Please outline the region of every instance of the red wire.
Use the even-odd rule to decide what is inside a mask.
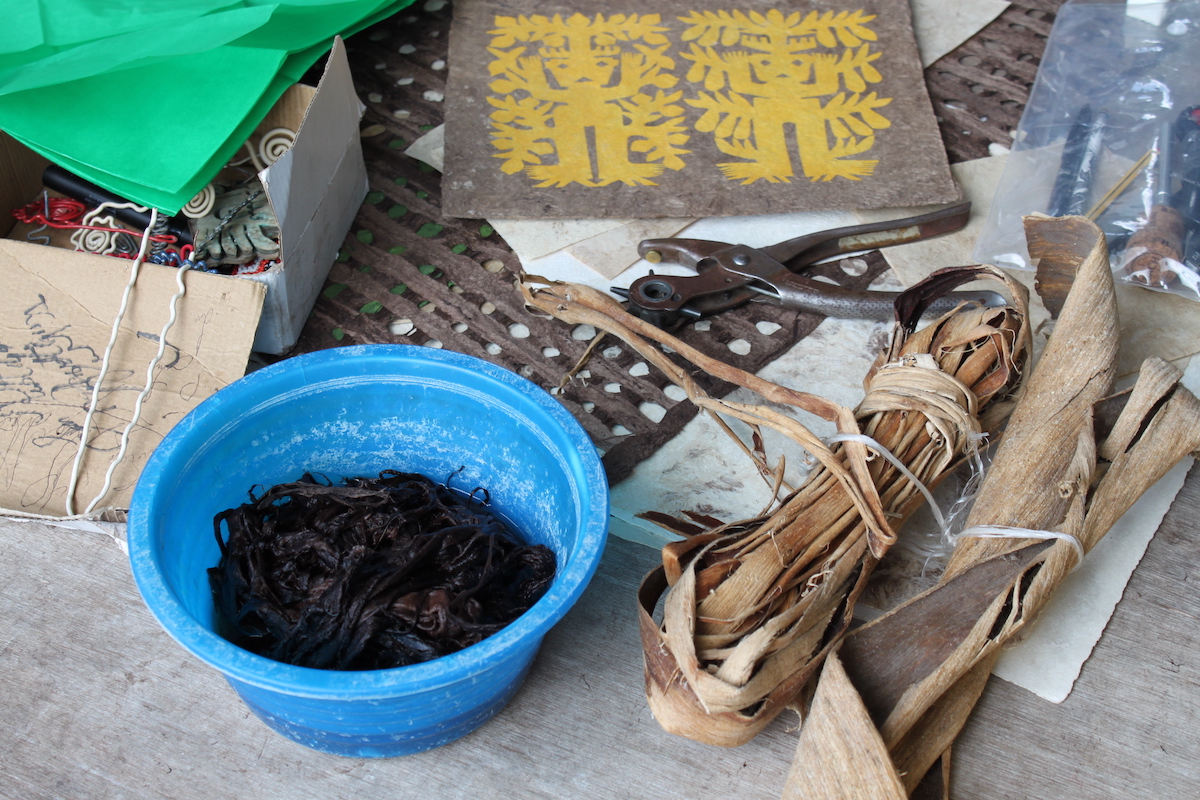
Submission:
[[[12,213],[19,221],[31,224],[39,223],[57,226],[71,223],[81,218],[86,210],[86,206],[78,201],[62,198],[49,198],[48,202],[36,201],[22,208],[14,209]],[[45,212],[49,208],[49,219]]]
[[[249,263],[236,268],[232,274],[239,275],[259,274],[266,271],[280,261],[274,260],[261,259],[256,263]]]
[[[64,198],[49,198],[49,217],[46,213],[45,202],[35,201],[22,208],[13,209],[12,213],[15,218],[24,223],[45,225],[60,229],[77,229],[99,231],[113,233],[125,233],[141,236],[139,232],[121,228],[83,225],[77,222],[86,213],[86,206],[81,202]],[[151,241],[173,243],[177,238],[173,235],[151,236]]]

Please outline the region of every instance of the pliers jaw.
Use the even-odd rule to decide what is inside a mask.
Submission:
[[[671,284],[652,274],[633,283],[629,289],[618,287],[611,287],[611,291],[627,301],[629,310],[640,318],[658,327],[668,331],[675,330],[690,321],[698,320],[704,315],[692,307],[674,303],[671,296],[678,297]]]
[[[690,276],[659,275],[651,274],[634,281],[628,290],[612,290],[627,299],[632,313],[669,331],[691,321],[740,306],[754,297],[756,292],[748,287],[755,279],[755,273],[773,273],[787,270],[784,266],[766,256],[763,251],[745,246],[690,239],[654,239],[642,241],[638,253],[652,263],[662,262],[680,264],[697,270],[697,274]],[[734,267],[749,267],[750,274],[740,274],[725,266]]]

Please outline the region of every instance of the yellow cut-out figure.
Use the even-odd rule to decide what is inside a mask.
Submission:
[[[688,135],[679,102],[683,92],[666,93],[679,79],[669,72],[675,64],[665,53],[669,45],[658,14],[597,16],[590,18],[577,13],[568,18],[543,16],[497,17],[491,35],[490,91],[492,140],[505,173],[526,172],[541,187],[563,187],[573,183],[594,187],[615,184],[654,185],[653,178],[666,169],[681,170]]]
[[[872,174],[879,160],[849,158],[869,151],[875,142],[874,130],[890,127],[890,122],[875,110],[891,101],[863,91],[883,78],[872,64],[881,54],[871,52],[869,43],[878,37],[865,25],[875,17],[859,11],[791,13],[772,10],[764,14],[737,11],[695,12],[680,18],[687,26],[682,38],[692,44],[682,57],[693,62],[686,79],[709,90],[686,102],[703,111],[695,129],[712,134],[719,151],[743,160],[717,164],[727,178],[749,184],[761,179],[771,182],[788,181],[794,174],[788,129],[792,129],[802,173],[813,181],[829,181],[838,177],[857,180]]]

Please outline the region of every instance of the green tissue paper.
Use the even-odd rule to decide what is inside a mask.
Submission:
[[[99,3],[92,0],[31,0],[6,11],[4,25],[0,27],[0,127],[22,143],[70,171],[129,200],[174,214],[220,171],[287,88],[327,51],[335,35],[347,36],[408,6],[413,0],[346,0],[337,3],[314,0],[241,0],[151,0]]]

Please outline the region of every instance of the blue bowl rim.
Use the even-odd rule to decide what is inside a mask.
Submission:
[[[606,476],[592,441],[571,414],[545,390],[511,371],[469,355],[412,345],[381,344],[339,347],[292,357],[248,374],[203,401],[167,433],[149,459],[136,486],[128,515],[127,534],[130,564],[136,584],[148,608],[171,637],[192,654],[234,681],[293,696],[344,700],[382,698],[431,690],[462,681],[528,649],[535,650],[546,632],[574,605],[594,575],[606,543],[609,511],[609,496]],[[270,380],[281,371],[309,368],[362,357],[384,358],[399,365],[427,360],[463,369],[522,394],[544,411],[578,452],[582,473],[581,488],[586,494],[576,555],[559,574],[549,592],[518,620],[478,644],[428,662],[384,670],[348,671],[314,669],[277,662],[238,647],[197,621],[170,589],[158,566],[149,524],[151,500],[157,488],[159,474],[173,459],[182,457],[187,435],[215,417],[219,403],[214,399],[253,393],[259,384]],[[224,411],[213,430],[226,425]]]

